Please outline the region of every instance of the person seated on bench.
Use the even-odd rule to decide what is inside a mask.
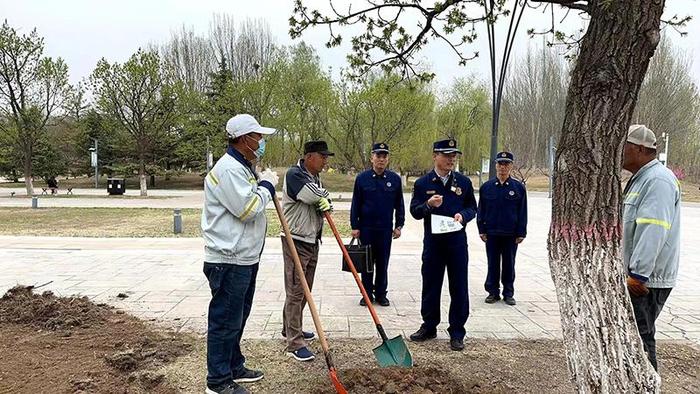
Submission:
[[[52,194],[57,194],[58,192],[58,182],[54,176],[51,176],[47,181],[48,188],[50,189]]]

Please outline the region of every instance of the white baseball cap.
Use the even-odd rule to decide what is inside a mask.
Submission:
[[[254,117],[248,114],[239,114],[227,120],[226,127],[226,131],[229,137],[234,138],[255,132],[265,135],[270,135],[275,133],[276,129],[261,126]]]
[[[643,146],[652,149],[656,149],[656,137],[653,131],[648,128],[644,125],[631,125],[628,131],[627,139],[626,141],[633,144]]]

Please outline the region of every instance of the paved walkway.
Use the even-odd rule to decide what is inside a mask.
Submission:
[[[48,237],[0,237],[0,294],[16,284],[40,284],[53,281],[43,288],[61,295],[82,294],[100,302],[106,302],[141,317],[178,329],[201,333],[206,331],[206,312],[209,295],[206,281],[202,272],[202,241],[198,239],[145,238],[139,239],[52,238]],[[529,236],[519,249],[516,285],[517,306],[509,307],[501,303],[490,305],[483,303],[486,261],[483,243],[479,240],[473,223],[468,225],[470,264],[469,282],[472,311],[467,326],[468,336],[495,338],[553,338],[561,336],[558,306],[547,260],[546,241],[550,211],[548,199],[534,195],[530,199],[530,215]],[[320,309],[324,326],[334,337],[374,337],[376,332],[366,309],[358,306],[359,294],[351,275],[340,271],[340,253],[333,239],[324,239],[314,290],[315,299]],[[700,206],[685,206],[683,210],[682,251],[679,283],[672,293],[657,326],[659,339],[688,339],[700,344],[700,251],[697,236],[700,231]],[[390,268],[390,308],[377,308],[388,334],[409,334],[420,325],[420,260],[422,229],[420,222],[409,219],[402,238],[394,244]],[[284,291],[280,238],[269,238],[263,255],[254,305],[245,335],[254,338],[279,338]],[[443,289],[443,322],[447,321],[448,294],[446,280]],[[307,312],[306,328],[311,329],[312,323]],[[119,293],[128,294],[126,299],[116,298]],[[439,335],[448,337],[442,329]],[[439,329],[447,328],[444,322]]]

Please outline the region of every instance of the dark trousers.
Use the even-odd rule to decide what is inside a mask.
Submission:
[[[284,264],[284,278],[286,297],[283,312],[283,323],[287,341],[287,350],[293,352],[308,345],[305,339],[304,341],[302,330],[303,324],[303,310],[306,305],[306,301],[300,279],[296,270],[294,261],[292,256],[292,252],[289,248],[285,237],[283,235],[282,241]],[[318,260],[319,243],[312,244],[297,240],[293,240],[301,263],[306,281],[311,290],[313,287],[315,272]]]
[[[255,289],[256,280],[259,264],[246,266],[230,264],[213,264],[204,262],[204,273],[208,280],[212,296],[208,311],[207,354],[207,383],[211,385],[218,385],[228,383],[243,370],[245,359],[241,352],[240,343],[245,324],[251,310]]]
[[[631,296],[632,303],[636,322],[643,344],[647,356],[654,369],[658,371],[658,367],[656,355],[655,326],[655,322],[659,315],[672,289],[670,288],[649,288],[649,294],[639,297],[635,296]]]
[[[488,270],[485,285],[485,290],[491,295],[496,296],[500,296],[500,289],[499,280],[503,285],[503,297],[513,297],[514,293],[515,267],[515,258],[518,244],[515,242],[516,236],[501,236],[487,235],[486,250],[488,265]]]
[[[424,249],[422,257],[423,263],[421,268],[422,278],[422,290],[421,313],[423,320],[423,327],[431,332],[435,330],[441,319],[440,305],[442,285],[446,269],[448,277],[450,297],[449,318],[449,324],[448,331],[452,339],[463,339],[466,333],[464,326],[469,315],[468,280],[468,256],[466,240],[466,235],[462,233],[450,237],[438,242],[430,241],[424,241]]]
[[[360,241],[365,245],[371,245],[372,255],[374,262],[374,273],[362,273],[362,281],[366,291],[371,298],[381,299],[386,298],[388,282],[388,266],[390,255],[393,231],[390,229],[361,229],[360,234]]]

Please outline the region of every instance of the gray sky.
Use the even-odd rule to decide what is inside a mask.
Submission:
[[[140,47],[153,43],[165,42],[172,32],[184,24],[200,34],[206,34],[213,13],[231,14],[238,22],[250,17],[268,21],[271,30],[280,44],[292,44],[288,34],[288,19],[292,13],[292,0],[196,0],[124,0],[120,1],[92,0],[43,1],[35,0],[0,0],[0,13],[14,27],[27,32],[36,27],[45,40],[47,55],[63,57],[68,63],[72,81],[77,81],[89,75],[100,58],[122,62]],[[458,66],[456,58],[444,44],[431,44],[423,53],[423,61],[435,71],[441,84],[447,83],[456,77],[473,75],[486,80],[489,66],[485,29],[482,25],[479,39],[473,48],[481,53],[481,57],[468,63],[466,67]],[[675,45],[687,51],[693,62],[693,73],[696,81],[700,81],[700,4],[697,0],[667,0],[665,19],[675,14],[695,16],[686,29],[690,33],[684,39],[668,28]],[[337,70],[345,65],[346,46],[326,50],[327,29],[319,27],[306,32],[302,39],[317,48],[323,64]],[[542,38],[529,39],[525,33],[528,28],[545,29],[551,17],[539,11],[526,9],[515,45],[514,56],[522,56],[528,45],[542,44]],[[572,13],[564,23],[571,31],[582,26],[581,18]],[[506,27],[501,24],[497,37],[501,47]],[[324,0],[308,1],[309,5],[319,4],[324,8],[328,2]],[[558,15],[563,16],[563,12],[558,10]],[[343,38],[350,39],[348,33]]]

